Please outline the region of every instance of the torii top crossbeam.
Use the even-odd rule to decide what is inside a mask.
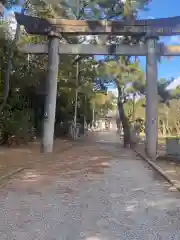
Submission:
[[[128,22],[121,20],[115,21],[79,20],[69,20],[57,18],[53,19],[50,18],[46,19],[24,15],[23,14],[15,13],[16,20],[19,24],[24,26],[27,33],[31,34],[46,35],[50,34],[52,31],[56,31],[58,33],[62,33],[84,35],[97,35],[102,34],[119,35],[123,35],[127,36],[131,35],[154,36],[165,36],[180,35],[180,16],[169,18],[152,19],[144,20],[136,20],[132,22]]]

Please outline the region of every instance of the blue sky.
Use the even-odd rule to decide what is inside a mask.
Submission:
[[[141,11],[139,14],[139,18],[152,18],[169,17],[176,16],[180,15],[180,0],[151,0],[151,2],[148,6],[149,11]],[[159,62],[158,70],[159,78],[161,77],[168,78],[172,78],[170,77],[176,78],[180,76],[180,57],[175,57],[170,59],[162,58],[160,64]],[[167,44],[180,44],[180,36],[175,36],[177,37],[169,37],[161,39],[160,40]],[[140,58],[142,67],[145,71],[145,58]],[[16,11],[20,10],[19,9],[18,7],[15,11]]]
[[[171,17],[180,15],[180,0],[152,0],[152,2],[148,5],[149,11],[145,12],[140,12],[140,18],[149,18],[153,17],[154,18],[167,17]],[[175,78],[180,76],[180,57],[175,57],[171,59],[164,59],[166,58],[161,59],[161,62],[158,67],[159,78],[162,77],[169,78],[173,77]],[[171,37],[165,38],[160,40],[167,44],[180,44],[180,36],[175,36],[177,37]],[[145,58],[141,60],[141,64],[144,69],[145,67]]]
[[[143,19],[152,18],[156,18],[171,17],[180,15],[180,0],[151,0],[151,2],[148,6],[148,11],[141,11],[139,14],[139,18]],[[165,58],[161,58],[161,62],[158,65],[158,72],[159,78],[166,78],[168,79],[173,77],[174,78],[180,77],[180,57],[174,57],[170,59]],[[165,37],[160,39],[160,41],[166,43],[164,44],[175,45],[180,44],[180,36],[173,36],[171,37]],[[145,57],[140,57],[140,61],[141,65],[145,72],[146,62]]]
[[[148,18],[158,18],[167,17],[180,16],[180,0],[151,0],[151,2],[148,6],[148,11],[141,11],[139,14],[139,18],[147,19]],[[158,65],[158,77],[160,78],[164,78],[168,79],[173,78],[171,77],[176,78],[180,77],[180,57],[174,57],[170,59],[164,58],[162,58],[160,63]],[[160,41],[164,42],[165,44],[174,45],[180,44],[180,36],[175,36],[173,37],[165,37],[160,39]],[[140,57],[140,63],[145,72],[146,65],[146,62],[145,57]],[[113,88],[115,87],[110,85],[109,90],[113,91],[112,90],[116,92],[117,91]]]

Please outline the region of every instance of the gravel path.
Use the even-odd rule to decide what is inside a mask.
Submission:
[[[71,149],[60,157],[54,158],[52,162],[38,164],[33,167],[17,175],[0,188],[0,239],[15,240],[77,240],[82,239],[91,240],[126,240],[130,239],[145,240],[168,240],[180,239],[180,193],[176,192],[172,192],[170,187],[167,182],[163,179],[143,161],[136,156],[132,151],[120,148],[119,140],[109,133],[103,133],[98,136],[97,142],[80,144],[77,148]]]

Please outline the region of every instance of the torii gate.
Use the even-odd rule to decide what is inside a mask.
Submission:
[[[26,53],[41,54],[48,54],[48,71],[47,75],[48,89],[46,100],[45,110],[44,129],[42,143],[42,152],[53,152],[54,123],[55,121],[56,99],[57,89],[57,76],[59,61],[59,55],[67,54],[90,55],[115,55],[146,56],[146,122],[146,146],[147,154],[154,160],[156,157],[158,135],[157,130],[157,62],[160,56],[180,56],[180,48],[177,46],[165,46],[162,44],[158,44],[158,36],[165,36],[180,35],[180,17],[167,18],[143,20],[137,20],[132,23],[123,21],[113,21],[81,20],[49,19],[43,19],[36,17],[27,16],[22,14],[17,13],[15,14],[18,24],[23,25],[27,33],[37,35],[44,35],[49,37],[49,44],[25,45],[20,50]],[[75,44],[60,44],[60,39],[63,33],[70,35],[112,35],[139,36],[146,37],[146,44],[128,45],[97,45],[89,44],[85,45]]]

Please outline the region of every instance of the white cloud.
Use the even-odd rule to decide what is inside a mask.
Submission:
[[[168,85],[166,89],[168,90],[172,90],[179,86],[180,86],[180,77],[177,78],[172,82]]]

